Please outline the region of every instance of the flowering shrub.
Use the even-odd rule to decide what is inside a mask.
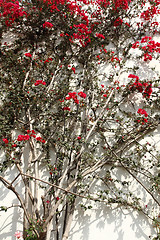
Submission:
[[[157,40],[158,26],[156,17],[159,13],[160,1],[97,0],[93,1],[84,0],[74,1],[57,0],[51,1],[47,0],[29,1],[0,0],[1,41],[0,50],[0,79],[1,83],[0,96],[1,119],[0,130],[1,148],[6,155],[0,166],[0,180],[6,188],[15,194],[24,213],[23,234],[19,232],[14,233],[17,239],[35,240],[50,240],[51,232],[50,224],[54,223],[54,238],[64,240],[68,238],[74,211],[77,206],[77,199],[86,200],[107,205],[134,209],[148,217],[155,226],[156,232],[152,239],[159,239],[159,218],[158,214],[160,203],[156,196],[160,189],[159,162],[159,154],[156,150],[158,144],[153,142],[151,136],[158,130],[160,101],[159,72],[153,62],[159,60],[160,44]],[[137,182],[137,189],[141,186],[151,199],[147,200],[137,196],[131,187],[132,182]],[[18,174],[15,178],[11,175],[8,181],[5,172],[11,165]],[[116,173],[121,169],[131,180],[116,179]],[[18,190],[16,180],[21,178],[24,185],[25,196]],[[91,192],[91,183],[101,182],[100,187]],[[82,204],[78,205],[84,210],[91,209],[92,205]],[[5,35],[14,34],[14,40],[6,40]],[[8,211],[10,206],[1,206],[0,211]],[[146,200],[152,202],[151,208]],[[46,179],[41,172],[46,172]],[[63,229],[60,235],[59,226]],[[43,191],[43,195],[38,194]]]

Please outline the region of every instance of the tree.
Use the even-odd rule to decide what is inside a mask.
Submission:
[[[15,194],[24,213],[24,227],[23,236],[25,240],[34,239],[50,240],[51,224],[56,227],[55,238],[64,240],[68,238],[76,202],[79,198],[102,202],[109,205],[125,206],[142,212],[154,221],[157,231],[157,236],[153,239],[159,239],[159,225],[158,216],[152,216],[145,210],[145,205],[139,197],[135,196],[130,187],[130,182],[114,178],[112,173],[117,169],[121,168],[144,189],[158,208],[160,204],[156,196],[160,188],[159,163],[159,156],[155,145],[144,139],[157,129],[159,122],[158,110],[160,105],[159,98],[159,73],[153,63],[159,59],[160,43],[155,40],[159,33],[157,29],[160,24],[155,20],[159,12],[160,1],[138,1],[116,0],[110,1],[102,0],[91,1],[81,0],[77,1],[61,0],[52,1],[46,0],[23,1],[7,0],[0,0],[1,13],[1,37],[0,60],[1,70],[0,74],[1,84],[1,121],[0,128],[1,146],[5,154],[5,158],[1,165],[1,174],[0,179],[4,186]],[[11,182],[6,179],[4,173],[11,164],[17,171],[17,175]],[[90,192],[90,182],[101,181],[103,188],[95,193]],[[24,185],[25,191],[24,195],[16,190],[15,181],[20,178]],[[5,42],[5,36],[12,34],[13,40]],[[87,206],[80,204],[83,209],[91,208],[91,204]],[[1,210],[7,211],[8,207],[1,205]],[[42,188],[44,192],[43,197],[38,193]],[[58,231],[60,223],[62,227],[62,232]],[[17,239],[22,236],[16,233]],[[103,172],[104,167],[108,169]]]

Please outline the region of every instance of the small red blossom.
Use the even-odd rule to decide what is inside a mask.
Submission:
[[[41,142],[44,143],[45,143],[45,140],[44,139],[40,137],[36,137],[36,140]]]
[[[13,144],[12,147],[12,148],[17,146],[17,144]]]
[[[50,202],[51,201],[47,200],[46,203],[49,204]]]
[[[45,27],[52,28],[53,26],[53,24],[49,22],[45,22],[43,25],[43,28],[47,28]]]
[[[8,139],[4,138],[5,139],[2,139],[5,144],[8,144],[9,140],[8,142]]]
[[[57,202],[60,198],[58,197],[56,197]]]
[[[39,84],[46,85],[46,82],[42,80],[35,80],[37,81],[33,84],[36,86],[41,85]]]
[[[152,60],[152,56],[150,54],[146,53],[144,55],[144,61],[151,60]]]
[[[80,140],[81,138],[81,136],[78,136],[77,139]]]
[[[143,120],[144,122],[148,122],[148,120],[144,118]]]
[[[29,140],[30,136],[28,135],[18,135],[17,141],[25,141]]]
[[[123,21],[119,16],[114,22],[114,26],[116,27],[120,25],[122,25]]]
[[[18,239],[22,237],[23,236],[21,232],[17,231],[18,232],[15,232],[14,236]]]
[[[70,110],[70,108],[68,107],[64,107],[63,110],[71,111]]]
[[[96,33],[96,36],[99,38],[105,39],[104,35],[100,34],[101,33]]]
[[[32,55],[29,53],[25,53],[26,58],[27,57],[32,58]]]
[[[152,89],[152,84],[150,84],[150,85],[146,87],[144,91],[143,96],[147,98],[150,98],[151,95],[153,90]]]
[[[86,98],[86,94],[83,92],[79,92],[78,94],[80,97],[85,99]]]
[[[142,115],[145,115],[146,118],[148,115],[148,113],[143,109],[139,108],[137,112],[138,113]]]
[[[72,67],[72,71],[74,72],[75,75],[75,69],[76,68]]]
[[[133,44],[132,45],[133,50],[134,49],[139,47],[139,41],[137,41]]]
[[[128,78],[136,78],[136,80],[139,80],[139,77],[135,75],[131,74],[129,74]]]

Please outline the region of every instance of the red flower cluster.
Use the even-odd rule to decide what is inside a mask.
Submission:
[[[17,141],[25,141],[29,140],[30,136],[28,134],[26,135],[18,135]]]
[[[133,44],[132,45],[133,50],[134,49],[139,47],[140,45],[139,46],[139,41],[137,41]]]
[[[128,9],[128,4],[129,0],[115,0],[113,1],[115,5],[115,10],[117,10],[119,8],[126,10]]]
[[[47,142],[42,138],[40,137],[36,137],[36,132],[33,130],[27,130],[27,132],[31,138],[32,137],[36,139],[36,140],[41,142],[43,143]]]
[[[149,42],[147,41],[152,39],[152,37],[150,36],[144,36],[146,37],[142,37],[141,42],[142,43]]]
[[[96,36],[99,38],[105,39],[104,35],[100,34],[101,33],[96,33]]]
[[[152,60],[152,55],[151,55],[147,53],[145,53],[144,56],[144,61],[151,60]]]
[[[25,56],[28,57],[32,58],[32,55],[29,53],[25,53]]]
[[[152,89],[152,84],[148,85],[148,83],[144,91],[143,96],[149,98],[150,98],[151,95],[153,90]]]
[[[68,93],[69,97],[66,97],[66,101],[67,100],[73,99],[76,104],[79,104],[79,99],[78,101],[76,94],[78,93],[74,92],[70,93],[72,92],[70,92]]]
[[[45,22],[43,25],[43,29],[44,28],[48,27],[46,28],[52,28],[53,26],[53,24],[49,22]]]
[[[79,100],[77,99],[77,95],[76,94],[78,93],[74,92],[70,92],[68,93],[69,97],[66,97],[66,101],[67,100],[73,99],[76,104],[79,104]],[[80,97],[85,99],[86,98],[86,94],[84,92],[80,92],[79,91],[78,96],[80,96]]]
[[[143,96],[147,98],[150,98],[151,95],[153,90],[152,89],[152,84],[146,83],[140,83],[139,81],[139,77],[135,75],[131,74],[127,77],[132,78],[136,78],[136,81],[130,86],[130,90],[137,90],[142,93],[143,91]]]
[[[148,113],[143,109],[139,108],[137,112],[138,113],[142,115],[145,115],[146,118],[148,115]]]
[[[51,58],[49,58],[45,60],[44,63],[44,64],[48,62],[53,61],[53,59]]]
[[[75,69],[76,68],[72,67],[72,71],[74,72],[75,75]]]
[[[41,85],[39,84],[46,85],[46,82],[42,80],[35,80],[37,81],[33,84],[36,86]]]
[[[155,15],[159,14],[160,12],[160,11],[157,6],[153,6],[151,7],[147,7],[149,8],[145,11],[141,13],[141,18],[143,18],[145,20],[151,20],[154,16]]]
[[[79,92],[78,94],[80,97],[85,99],[86,98],[86,94],[83,92]]]
[[[70,110],[70,108],[68,107],[64,107],[63,110],[71,111]]]
[[[156,52],[160,53],[160,43],[158,42],[153,41],[151,36],[146,36],[142,38],[141,41],[142,45],[144,43],[146,43],[146,46],[141,46],[141,49],[145,52],[143,56],[144,56],[144,61],[151,60],[152,60],[152,55],[148,53],[151,53]],[[132,48],[135,48],[133,49],[140,47],[138,40],[136,43],[132,44]]]
[[[0,6],[2,13],[1,15],[0,13],[0,17],[2,16],[6,19],[5,22],[6,26],[8,26],[8,27],[12,25],[16,19],[23,16],[23,15],[27,16],[27,14],[21,7],[20,9],[19,2],[16,0],[9,0],[11,1],[5,0],[1,0],[0,2]]]
[[[129,74],[128,78],[136,78],[136,81],[140,80],[139,79],[139,77],[135,75],[131,74]]]
[[[43,138],[39,137],[36,137],[36,140],[41,142],[44,143],[46,142]]]
[[[119,16],[114,22],[114,26],[116,27],[120,25],[122,25],[123,21]]]
[[[8,142],[8,139],[4,138],[5,139],[2,139],[5,144],[8,144],[9,140]]]

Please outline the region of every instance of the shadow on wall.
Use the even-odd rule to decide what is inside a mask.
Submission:
[[[77,204],[77,210],[76,210],[71,228],[69,240],[103,240],[150,240],[149,236],[152,235],[152,237],[155,233],[152,223],[142,212],[138,212],[130,208],[122,207],[117,207],[117,205],[107,206],[103,203],[96,202],[96,203],[86,200],[78,199]],[[131,187],[133,191],[135,196],[139,197],[139,196],[143,199],[143,203],[154,206],[151,199],[141,186],[137,185],[136,181],[130,179],[131,183],[132,183]],[[125,171],[120,168],[116,168],[113,177],[123,181],[128,179],[128,175]],[[91,187],[89,191],[96,194],[99,190],[105,189],[101,183],[96,184],[96,180]],[[92,205],[92,209],[90,210],[83,211],[79,204],[82,204],[87,207],[87,206]],[[105,173],[109,166],[104,168],[102,174]],[[117,185],[119,191],[121,186]],[[144,181],[143,183],[147,185]]]
[[[14,194],[14,193],[9,190],[0,182],[0,206],[9,207],[10,207],[6,212],[4,211],[0,211],[0,240],[11,240],[15,239],[14,234],[17,230],[22,231],[23,213],[21,209],[17,207],[12,207],[11,208],[12,204],[14,206],[19,204],[19,203]],[[5,178],[9,181],[13,180],[15,173],[14,169],[10,169],[9,173],[11,170],[12,172],[12,178],[6,171],[5,175]],[[22,192],[22,187],[21,183],[17,185],[16,188],[19,191],[17,192]]]
[[[70,234],[69,240],[99,240],[136,240],[134,239],[141,240],[147,240],[151,234],[155,234],[154,230],[151,226],[151,224],[145,216],[134,211],[122,208],[118,208],[112,209],[108,207],[103,207],[105,206],[99,202],[97,209],[92,208],[92,210],[88,210],[84,213],[80,208],[75,215]],[[92,211],[92,213],[88,211]]]

